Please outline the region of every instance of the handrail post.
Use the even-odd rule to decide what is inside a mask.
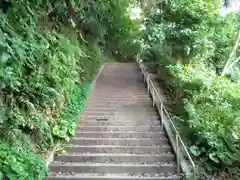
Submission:
[[[149,81],[150,79],[148,75],[147,80],[147,89],[148,95],[150,92],[150,82]]]
[[[193,180],[196,180],[196,176],[195,167],[193,167]]]
[[[144,72],[143,69],[142,69],[144,81],[145,84],[146,82],[146,77]]]
[[[160,116],[161,120],[161,124],[162,130],[164,129],[163,120],[163,104],[161,103],[160,115],[161,117]]]
[[[177,135],[176,136],[176,149],[177,163],[177,174],[180,175],[180,161],[179,148],[179,139]]]
[[[155,92],[156,91],[152,90],[152,94],[153,104],[152,104],[154,108],[155,102],[154,104],[155,98]]]

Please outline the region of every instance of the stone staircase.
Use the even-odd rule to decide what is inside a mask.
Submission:
[[[160,124],[159,117],[156,111],[152,106],[152,101],[146,90],[146,88],[136,64],[132,63],[115,63],[106,65],[98,78],[92,93],[85,107],[85,111],[81,115],[81,119],[76,131],[76,135],[66,149],[67,153],[61,155],[55,156],[55,160],[50,166],[51,174],[46,180],[140,180],[180,180],[181,178],[176,174],[177,170],[175,160],[175,156],[173,153],[167,137]]]

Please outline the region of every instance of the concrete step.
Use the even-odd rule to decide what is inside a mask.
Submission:
[[[95,100],[89,99],[87,103],[89,104],[87,105],[96,104],[106,105],[109,104],[132,104],[141,103],[139,104],[149,105],[153,103],[149,100],[143,99],[124,99],[126,100],[122,99],[116,100],[112,99],[114,100],[108,100],[108,101],[93,99]]]
[[[130,131],[141,132],[158,132],[162,131],[162,127],[160,125],[152,126],[154,125],[131,126],[125,126],[127,125],[119,126],[87,126],[80,124],[82,125],[78,125],[76,131],[90,131],[107,132],[126,132]]]
[[[126,173],[122,174],[118,174],[98,173],[93,173],[89,174],[85,173],[57,173],[53,172],[51,176],[50,176],[45,180],[178,180],[182,179],[180,177],[176,175],[162,176],[161,174],[157,173],[144,173],[146,174],[141,173],[137,173],[133,174],[133,173],[128,174]]]
[[[100,94],[105,94],[110,93],[110,95],[113,94],[120,94],[118,95],[125,94],[130,94],[134,93],[135,94],[143,93],[146,92],[142,90],[146,89],[147,85],[144,83],[139,83],[142,85],[131,84],[132,86],[130,87],[129,85],[122,88],[123,87],[119,86],[114,87],[105,88],[100,85],[101,84],[96,84],[96,86],[94,86],[99,88],[97,89],[96,87],[96,91],[93,91],[93,93]],[[141,89],[137,88],[139,87],[143,87]],[[127,84],[125,83],[123,84],[121,85],[123,85]],[[139,80],[141,81],[141,77]],[[120,88],[118,87],[122,87]]]
[[[53,172],[58,172],[67,173],[71,172],[78,173],[162,173],[166,176],[170,173],[176,172],[176,165],[170,164],[164,164],[160,165],[156,164],[144,164],[124,163],[119,164],[109,163],[62,163],[56,164],[52,163],[49,168]]]
[[[87,153],[87,152],[84,154],[69,154],[59,155],[54,158],[55,159],[55,163],[63,162],[92,163],[116,163],[114,164],[123,163],[127,163],[148,164],[156,164],[160,165],[165,164],[172,164],[176,157],[172,154],[136,154],[118,153],[120,154],[114,153],[115,154],[107,153]]]
[[[86,104],[84,109],[94,109],[98,108],[96,109],[103,108],[113,108],[111,109],[115,108],[115,109],[119,107],[120,107],[124,106],[118,103],[113,103],[103,102],[99,102],[97,103],[88,103]],[[152,109],[152,102],[138,103],[140,102],[134,104],[134,108],[138,108],[136,107],[144,109],[148,108],[152,110],[151,107]],[[133,105],[133,103],[129,103],[129,105]],[[126,107],[126,104],[125,105]]]
[[[160,121],[156,121],[155,119],[155,121],[151,120],[147,121],[149,120],[143,121],[144,120],[140,121],[98,121],[92,120],[94,121],[81,120],[81,124],[83,125],[92,126],[122,126],[126,125],[133,126],[152,125],[152,126],[159,125],[160,125]]]
[[[90,97],[89,95],[89,99],[97,99],[101,98],[99,99],[112,100],[110,99],[118,100],[125,99],[123,100],[127,99],[125,100],[134,99],[149,99],[151,98],[150,94],[145,93],[141,95],[138,95],[130,93],[115,95],[110,93],[108,94],[101,94],[103,95],[97,94],[98,95],[94,94],[93,93]]]
[[[120,112],[116,110],[97,111],[96,110],[94,111],[90,111],[85,109],[85,111],[81,113],[81,117],[96,116],[109,116],[120,115],[118,116],[125,115],[135,115],[135,117],[147,116],[148,117],[154,116],[154,117],[158,116],[158,113],[155,111],[147,111],[147,110],[145,111],[142,109],[137,110],[135,109],[131,110],[130,108],[129,112]],[[134,110],[134,112],[132,111]]]
[[[114,92],[114,91],[112,92],[108,90],[104,91],[106,92],[100,91],[93,91],[91,94],[91,96],[95,95],[96,96],[120,96],[131,95],[135,96],[133,95],[138,96],[147,96],[148,94],[147,95],[146,91],[141,90],[137,90],[137,92],[133,92],[127,91],[123,89],[121,89],[121,92]],[[144,88],[148,86],[144,85],[143,84]]]
[[[142,113],[142,115],[138,114],[134,115],[133,113],[127,113],[129,114],[125,113],[125,114],[117,112],[113,112],[115,113],[103,114],[95,114],[97,113],[92,114],[88,114],[84,113],[80,115],[80,119],[81,118],[88,120],[94,120],[98,118],[98,117],[102,118],[100,117],[105,117],[111,120],[111,119],[114,120],[118,119],[121,120],[129,120],[135,118],[136,120],[147,119],[159,119],[159,115],[156,113],[152,114],[148,113],[149,114],[145,113]],[[138,113],[140,112],[135,112]]]
[[[129,121],[133,121],[133,120],[137,122],[137,121],[142,120],[158,120],[160,117],[157,115],[153,116],[149,116],[142,114],[142,116],[136,115],[137,116],[131,115],[119,115],[115,114],[117,115],[111,115],[113,116],[107,115],[83,115],[79,118],[82,119],[83,119],[87,121],[90,120],[101,120],[103,118],[107,120],[110,120],[114,121],[119,120],[124,121],[122,120]]]
[[[80,138],[80,137],[97,138],[158,138],[165,137],[165,133],[163,132],[134,132],[136,131],[128,132],[101,132],[91,131],[85,132],[87,131],[80,131],[82,132],[77,131],[75,136]]]
[[[119,85],[114,85],[114,87],[108,88],[106,90],[106,87],[102,87],[102,85],[97,84],[95,87],[93,92],[96,92],[98,89],[100,93],[104,93],[104,89],[105,91],[105,93],[121,93],[136,92],[134,93],[140,92],[138,93],[147,91],[147,85],[145,84],[138,86],[137,86],[133,84],[132,83],[132,87],[128,87],[126,83]]]
[[[138,99],[133,98],[119,99],[118,100],[116,99],[110,98],[112,99],[105,99],[105,100],[100,98],[96,98],[94,99],[88,99],[88,105],[91,104],[104,103],[108,103],[115,104],[113,103],[121,104],[125,104],[129,103],[133,104],[133,103],[137,104],[135,103],[146,104],[152,104],[151,100],[149,97],[148,99],[146,98],[142,99],[144,98],[141,99],[137,98]]]
[[[103,112],[97,111],[92,112],[90,111],[86,110],[82,113],[81,113],[80,117],[105,117],[109,117],[109,119],[123,119],[123,116],[126,119],[133,118],[131,117],[136,117],[138,119],[142,119],[142,117],[146,117],[148,118],[150,117],[155,118],[159,118],[159,114],[158,113],[153,111],[154,112],[145,112],[143,109],[142,111],[132,110],[131,112],[127,112],[123,113],[121,112],[108,110],[108,112],[106,111],[101,111]]]
[[[118,109],[116,108],[110,108],[104,107],[106,108],[101,107],[103,108],[99,107],[101,108],[94,108],[96,109],[90,108],[85,108],[83,113],[82,114],[90,113],[91,114],[107,113],[111,114],[114,113],[116,113],[118,112]],[[147,108],[142,108],[144,107],[138,108],[139,107],[135,108],[134,107],[134,111],[148,114],[152,115],[152,114],[154,115],[159,114],[155,111],[156,110],[151,108],[150,110]],[[129,109],[129,112],[132,112],[132,109]]]
[[[132,105],[133,106],[137,106],[145,108],[152,108],[152,103],[144,102],[133,102],[123,103],[125,104],[121,103],[116,103],[100,102],[96,102],[94,103],[90,103],[86,104],[85,109],[90,108],[99,108],[103,107],[110,108],[119,108],[124,106],[128,106]]]
[[[125,97],[123,98],[128,97],[150,97],[149,93],[148,95],[144,90],[143,92],[139,93],[141,92],[135,93],[130,92],[124,93],[116,93],[112,92],[106,93],[100,93],[96,92],[91,94],[90,97],[91,98],[99,97],[108,98],[106,99],[113,97],[118,98]]]
[[[134,63],[112,64],[107,64],[97,80],[92,93],[87,102],[83,113],[81,113],[80,122],[77,126],[75,137],[71,139],[70,144],[66,145],[66,153],[59,155],[55,155],[53,163],[49,166],[52,173],[46,180],[142,180],[179,180],[182,178],[176,175],[177,170],[176,165],[176,159],[168,140],[160,124],[160,118],[156,111],[152,106],[152,100],[147,91],[146,85],[142,81],[142,77],[137,67]]]
[[[93,91],[92,94],[99,94],[103,95],[109,93],[110,95],[113,94],[121,95],[124,94],[145,94],[145,90],[144,92],[143,89],[137,89],[134,87],[127,87],[120,89],[117,90],[119,91],[110,91],[115,88],[113,87],[109,88],[105,88],[105,92],[101,86],[101,89],[96,89],[96,91]],[[131,92],[127,89],[133,89],[137,92]],[[145,89],[146,85],[145,83],[141,83],[143,84],[139,86],[143,86]],[[141,81],[142,81],[142,78],[138,79]],[[98,86],[100,87],[99,83]]]
[[[142,154],[164,154],[171,155],[172,149],[171,151],[171,147],[167,144],[166,145],[154,146],[130,146],[112,145],[94,145],[90,146],[82,145],[71,145],[73,146],[68,145],[66,148],[67,152],[72,153],[82,154],[83,153],[112,153],[110,154],[119,153],[123,153]]]
[[[71,141],[70,140],[71,144],[80,145],[116,145],[135,146],[145,146],[164,145],[168,144],[168,139],[166,138],[145,138],[146,139],[138,138],[100,138],[80,138],[74,137]]]
[[[143,104],[150,104],[152,103],[150,98],[146,99],[133,99],[135,98],[129,99],[130,98],[126,99],[110,99],[106,100],[96,99],[90,99],[90,97],[87,101],[88,106],[90,104],[109,103],[123,103],[121,104],[126,103],[138,103],[136,102]]]
[[[133,98],[132,96],[132,98],[128,97],[117,98],[113,97],[106,98],[102,97],[97,97],[99,98],[94,97],[96,98],[90,98],[89,97],[88,102],[128,102],[132,100],[133,101],[138,101],[142,102],[143,100],[143,102],[147,101],[151,102],[151,97],[137,97]]]

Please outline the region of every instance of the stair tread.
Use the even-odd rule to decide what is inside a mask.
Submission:
[[[166,176],[156,173],[152,174],[146,174],[148,173],[142,174],[116,174],[110,173],[112,174],[96,173],[77,173],[71,174],[65,173],[67,174],[59,173],[55,173],[53,172],[54,175],[50,176],[50,178],[55,177],[64,177],[68,176],[69,177],[73,177],[77,179],[93,178],[98,179],[124,179],[130,179],[134,180],[138,179],[147,180],[165,180],[169,179],[173,180],[176,179],[176,180],[180,178],[180,177],[176,175],[172,175]]]
[[[103,173],[101,172],[110,173],[158,173],[160,172],[165,174],[166,175],[169,173],[173,173],[177,171],[177,166],[168,164],[169,165],[161,164],[136,164],[138,163],[132,164],[127,164],[123,163],[119,164],[115,163],[90,163],[92,162],[86,163],[77,163],[69,162],[71,163],[57,164],[51,164],[50,167],[51,171],[55,172],[56,171],[67,173],[67,172],[86,173]]]
[[[81,148],[85,147],[89,147],[104,148],[120,148],[118,147],[123,148],[157,148],[168,147],[172,147],[169,145],[159,145],[143,146],[139,145],[135,146],[127,145],[82,145],[72,144],[68,144],[68,147],[80,147],[78,148],[82,147]]]
[[[167,166],[165,167],[169,166],[170,167],[175,166],[177,165],[169,163],[153,164],[146,164],[130,163],[92,163],[76,162],[70,162],[72,163],[66,162],[58,162],[60,163],[56,162],[58,163],[52,163],[51,166],[81,166],[98,167],[109,166],[114,167],[112,166],[117,167],[123,167],[121,166],[134,167],[138,166],[145,167],[152,167]]]
[[[162,133],[162,127],[159,125],[147,125],[145,126],[141,125],[137,126],[131,125],[118,125],[120,126],[112,125],[98,125],[100,126],[95,125],[91,125],[87,124],[88,125],[77,125],[77,131],[79,131],[79,129],[93,129],[91,130],[83,130],[86,131],[99,131],[100,128],[102,130],[107,129],[109,133],[110,132],[124,132],[133,131],[133,130],[137,132],[154,132],[161,131]],[[96,130],[97,129],[99,130]],[[113,130],[114,129],[116,130]]]
[[[139,157],[144,156],[152,156],[156,157],[163,156],[175,156],[172,154],[163,153],[159,154],[142,154],[126,153],[69,153],[62,155],[57,155],[60,156],[118,156],[116,157],[125,156],[141,156]]]
[[[132,63],[125,63],[123,64],[116,63],[112,64],[107,64],[98,78],[91,94],[88,99],[84,109],[80,116],[80,122],[77,126],[75,135],[66,146],[66,153],[54,156],[54,162],[49,166],[52,173],[46,180],[115,180],[119,179],[126,180],[179,180],[182,178],[176,175],[177,171],[176,157],[173,153],[168,138],[162,128],[160,117],[157,112],[152,106],[152,99],[147,92],[146,86],[142,81],[142,76],[138,71],[136,65]]]
[[[106,127],[120,128],[126,128],[130,127],[139,128],[153,128],[162,127],[159,125],[154,126],[156,125],[153,126],[151,125],[145,126],[136,126],[138,127],[131,125],[124,125],[120,126],[112,125],[113,126],[108,126]],[[83,126],[82,124],[76,126],[79,127],[97,127],[101,128],[102,127],[103,128],[107,126],[100,126],[86,125]]]
[[[168,139],[164,136],[160,138],[134,138],[136,137],[130,138],[113,138],[109,137],[111,138],[106,137],[102,138],[101,137],[99,138],[100,137],[95,138],[89,137],[74,137],[71,139],[82,139],[97,140],[124,140],[122,139],[127,140],[140,140],[138,139],[147,140],[153,140],[151,139],[155,140],[159,140],[158,139],[162,140],[163,139]]]
[[[114,134],[123,134],[121,133],[126,134],[166,134],[163,132],[150,132],[138,131],[140,132],[135,131],[121,132],[110,132],[112,131],[107,132],[95,131],[81,131],[78,133],[85,133],[89,134],[94,133],[109,134],[109,133]]]
[[[89,131],[90,132],[84,131],[77,131],[75,135],[75,136],[80,137],[107,137],[107,136],[112,138],[113,137],[119,137],[123,138],[130,137],[150,137],[165,137],[165,133],[163,132],[131,132],[133,131],[125,132],[109,132]]]

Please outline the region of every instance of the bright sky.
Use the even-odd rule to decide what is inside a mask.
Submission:
[[[223,7],[222,5],[222,8],[220,10],[221,15],[225,16],[226,15],[229,13],[233,12],[237,12],[240,11],[240,1],[238,0],[231,0],[230,2],[230,6],[228,7]]]
[[[129,10],[130,18],[133,20],[138,19],[142,18],[141,17],[140,13],[141,15],[141,8],[139,7],[134,7],[130,9]]]

